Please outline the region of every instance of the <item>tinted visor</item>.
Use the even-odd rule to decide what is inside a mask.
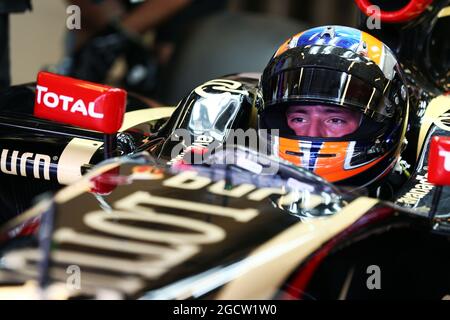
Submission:
[[[353,107],[358,109],[367,117],[379,122],[392,117],[394,109],[390,101],[383,96],[382,92],[356,77],[346,73],[328,69],[318,68],[303,68],[299,69],[284,71],[271,78],[266,84],[263,89],[266,106],[270,108],[272,105],[297,103],[304,104],[329,104]]]

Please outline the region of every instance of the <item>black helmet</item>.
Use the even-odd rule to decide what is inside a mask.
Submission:
[[[407,127],[408,103],[408,94],[398,62],[387,46],[373,36],[353,28],[338,26],[325,26],[307,30],[290,38],[277,50],[265,69],[261,79],[261,86],[264,104],[259,110],[259,129],[268,129],[268,138],[272,154],[297,165],[308,169],[330,181],[352,186],[371,186],[392,170],[399,157]],[[278,134],[270,133],[274,129],[279,129]]]

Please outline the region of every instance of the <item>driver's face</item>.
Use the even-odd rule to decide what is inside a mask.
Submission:
[[[353,112],[347,109],[340,107],[314,105],[312,106],[290,106],[286,112],[287,124],[298,136],[319,137],[341,137],[354,132],[359,126],[361,118],[361,114],[357,112]]]

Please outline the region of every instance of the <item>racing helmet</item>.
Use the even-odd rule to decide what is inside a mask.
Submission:
[[[258,111],[258,126],[260,138],[266,139],[270,154],[312,171],[330,182],[359,188],[376,186],[393,168],[399,159],[405,139],[409,104],[407,88],[399,64],[389,48],[373,36],[354,28],[339,26],[323,26],[307,30],[288,39],[275,53],[264,70],[260,84],[264,102]]]

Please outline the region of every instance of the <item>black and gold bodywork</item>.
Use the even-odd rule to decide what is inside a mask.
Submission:
[[[0,154],[1,158],[0,175],[3,182],[1,196],[4,210],[0,215],[1,222],[29,208],[34,197],[47,191],[56,191],[64,185],[73,183],[94,166],[104,160],[103,135],[97,132],[59,124],[33,116],[34,96],[34,84],[12,87],[0,93]],[[123,156],[146,150],[162,161],[168,163],[178,155],[173,155],[173,147],[181,142],[176,129],[186,129],[187,140],[194,142],[206,133],[213,136],[215,146],[226,142],[230,130],[240,128],[244,130],[255,127],[256,86],[258,81],[255,75],[243,75],[228,76],[208,82],[194,89],[190,95],[179,103],[177,107],[164,107],[152,108],[137,97],[129,95],[124,123],[117,136],[117,145],[114,156]]]
[[[37,289],[40,285],[51,299],[118,298],[137,299],[264,299],[445,298],[450,287],[447,271],[450,264],[448,236],[432,234],[429,219],[398,208],[394,205],[375,199],[347,194],[307,171],[279,162],[275,175],[265,171],[277,162],[241,147],[213,155],[205,164],[168,169],[157,165],[157,161],[146,153],[115,159],[96,168],[78,182],[58,192],[53,199],[44,200],[17,218],[4,225],[0,231],[2,264],[0,268],[0,297],[10,297],[14,292],[28,298],[42,298]],[[376,290],[366,284],[374,266],[381,269],[381,288]],[[90,192],[92,185],[110,186],[109,193],[100,196]],[[234,153],[238,161],[231,165],[224,165],[222,161],[228,151]],[[78,272],[80,278],[74,278],[74,272]],[[254,168],[263,168],[255,174]]]

